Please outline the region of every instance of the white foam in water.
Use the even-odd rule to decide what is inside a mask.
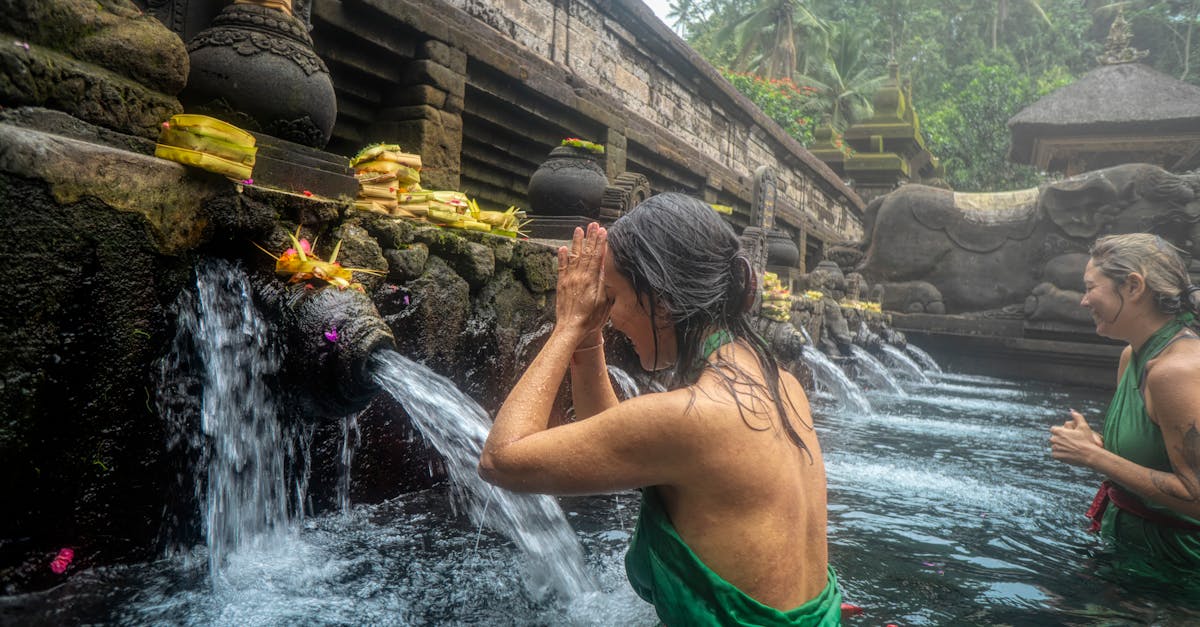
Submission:
[[[933,466],[919,460],[910,465],[897,460],[890,463],[868,462],[857,456],[834,453],[824,456],[831,490],[857,489],[881,498],[891,497],[900,500],[910,500],[913,495],[920,495],[922,501],[965,505],[984,510],[1027,510],[1043,508],[1047,505],[1041,493],[1015,486],[994,483],[986,478],[978,479],[965,472],[955,472],[945,464]]]
[[[550,496],[512,493],[487,483],[478,476],[477,466],[491,423],[485,411],[444,377],[392,351],[381,351],[372,358],[376,381],[404,406],[416,427],[444,457],[457,502],[463,504],[475,524],[486,525],[512,540],[528,558],[529,572],[525,582],[536,597],[554,590],[567,599],[596,590],[596,584],[583,566],[582,550],[556,501]]]

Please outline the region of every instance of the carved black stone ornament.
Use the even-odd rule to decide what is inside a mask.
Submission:
[[[305,23],[280,10],[249,4],[232,4],[224,8],[209,28],[199,33],[188,44],[191,67],[187,86],[179,98],[189,112],[204,113],[227,120],[234,124],[304,145],[321,148],[328,142],[337,114],[336,96],[327,67],[315,53]]]
[[[608,179],[597,161],[596,154],[588,150],[571,146],[558,146],[551,151],[548,158],[531,176],[528,186],[528,197],[532,214],[555,216],[582,216],[590,218],[598,218]]]

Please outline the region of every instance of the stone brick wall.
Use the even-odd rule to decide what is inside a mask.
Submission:
[[[654,191],[681,191],[736,208],[735,222],[748,222],[754,169],[765,164],[777,168],[779,181],[778,222],[797,235],[806,222],[810,236],[824,241],[861,238],[861,201],[838,177],[739,94],[638,0],[317,0],[313,4],[313,34],[319,53],[328,61],[339,92],[339,119],[332,147],[348,152],[366,142],[395,138],[424,152],[433,180],[444,186],[455,186],[492,205],[524,204],[527,179],[562,137],[577,136],[607,144],[606,170],[610,177],[626,170],[646,175]]]

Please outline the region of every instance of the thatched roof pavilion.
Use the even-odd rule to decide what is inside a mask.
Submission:
[[[1045,171],[1063,172],[1069,176],[1122,163],[1146,162],[1177,172],[1200,167],[1200,88],[1159,72],[1135,61],[1143,54],[1127,48],[1108,51],[1100,60],[1103,65],[1085,74],[1073,83],[1055,91],[1021,111],[1008,121],[1012,141],[1008,157],[1011,161],[1033,165]],[[1110,48],[1113,43],[1114,35],[1110,33]],[[1114,32],[1120,27],[1114,22]]]

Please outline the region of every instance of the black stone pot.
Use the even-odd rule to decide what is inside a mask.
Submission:
[[[328,69],[315,52],[304,22],[279,10],[248,4],[229,4],[218,16],[211,27],[199,33],[189,43],[190,70],[187,85],[179,97],[188,112],[209,114],[237,125],[308,146],[323,148],[329,140],[337,113],[336,96]]]
[[[773,228],[767,235],[768,258],[766,263],[770,266],[787,267],[796,268],[799,263],[799,249],[793,240],[783,231]]]
[[[551,151],[548,158],[531,177],[528,186],[528,197],[532,214],[538,215],[598,217],[601,203],[608,180],[598,162],[596,153],[571,146],[560,146]]]

